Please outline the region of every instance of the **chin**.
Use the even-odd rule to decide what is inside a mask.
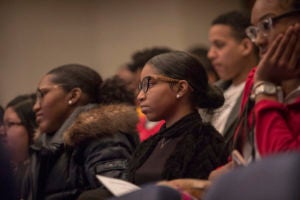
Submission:
[[[148,116],[150,117],[147,116],[148,121],[154,122],[158,121],[162,120],[154,116]]]
[[[38,130],[42,133],[46,133],[50,132],[49,128],[46,124],[42,123],[40,123],[39,126]]]

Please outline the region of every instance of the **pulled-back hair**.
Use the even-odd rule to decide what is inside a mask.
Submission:
[[[16,113],[20,119],[22,124],[23,124],[27,131],[29,135],[29,139],[30,143],[32,143],[33,137],[33,135],[37,126],[35,119],[35,114],[33,110],[34,102],[35,104],[36,95],[34,94],[26,94],[24,95],[20,95],[11,100],[7,105],[6,108],[12,108]]]
[[[247,37],[245,31],[246,28],[251,25],[250,18],[250,17],[240,12],[236,11],[230,11],[232,12],[225,13],[219,16],[213,20],[211,25],[225,25],[230,26],[233,31],[234,36],[237,40],[241,40]]]
[[[100,99],[101,91],[101,86],[103,81],[101,76],[94,70],[89,67],[83,65],[77,64],[66,64],[68,65],[63,65],[55,68],[51,70],[46,74],[49,75],[53,75],[52,82],[61,85],[62,88],[67,92],[71,91],[74,88],[80,88],[83,92],[83,93],[87,95],[89,103],[99,103]]]
[[[147,63],[155,68],[163,75],[172,78],[182,80],[186,80],[192,88],[193,90],[191,99],[193,104],[199,108],[215,109],[223,105],[224,101],[224,97],[221,91],[214,86],[210,86],[208,82],[208,78],[205,69],[201,63],[196,57],[191,54],[185,52],[177,51],[161,54],[150,59]]]

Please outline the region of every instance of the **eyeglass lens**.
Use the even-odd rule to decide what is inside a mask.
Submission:
[[[145,77],[139,84],[139,88],[138,86],[139,91],[143,90],[144,94],[145,93],[148,91],[150,83],[151,78],[152,77],[149,76]]]

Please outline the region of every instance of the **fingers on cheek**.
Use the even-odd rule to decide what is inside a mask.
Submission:
[[[279,52],[280,52],[280,47],[282,46],[283,34],[279,34],[276,39],[275,39],[270,47],[270,50],[266,56],[265,59],[273,59],[274,61],[277,60]]]
[[[298,31],[295,31],[295,32],[292,37],[293,37],[293,42],[292,40],[293,46],[293,50],[292,48],[291,56],[288,61],[289,61],[290,65],[291,70],[292,69],[296,69],[300,68],[300,55],[299,57],[300,53],[300,36],[299,32],[300,32],[297,28]]]

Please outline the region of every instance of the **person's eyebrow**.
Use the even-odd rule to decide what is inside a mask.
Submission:
[[[260,17],[259,20],[260,21],[261,21],[269,17],[272,17],[277,16],[273,13],[266,13],[266,14]]]

